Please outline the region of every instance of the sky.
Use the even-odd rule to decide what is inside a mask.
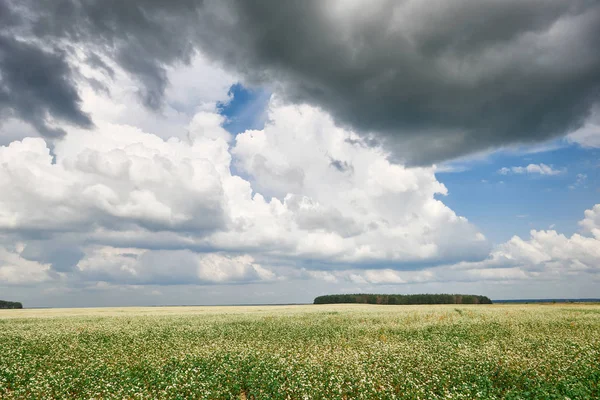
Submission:
[[[471,293],[498,299],[600,297],[600,51],[600,3],[584,0],[348,1],[224,1],[0,0],[0,298],[33,307],[226,304],[309,303],[318,295],[334,293]]]

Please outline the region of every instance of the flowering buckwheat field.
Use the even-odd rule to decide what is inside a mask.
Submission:
[[[312,306],[147,308],[44,310],[0,310],[0,399],[89,398],[267,399],[522,398],[600,398],[600,305],[384,306],[354,305]]]

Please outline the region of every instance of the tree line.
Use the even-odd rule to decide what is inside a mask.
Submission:
[[[492,304],[492,302],[488,297],[480,295],[448,294],[412,294],[408,295],[394,294],[335,294],[333,295],[327,295],[319,296],[314,299],[314,304],[360,303],[369,304],[409,305],[430,304]]]
[[[0,300],[0,309],[21,309],[23,308],[22,303],[18,302],[15,302]]]

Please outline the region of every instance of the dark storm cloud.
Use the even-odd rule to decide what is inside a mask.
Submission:
[[[332,113],[338,123],[351,126],[362,132],[375,131],[394,151],[396,156],[421,164],[440,161],[475,151],[509,144],[541,141],[567,132],[580,124],[598,98],[600,85],[600,3],[596,1],[494,1],[377,1],[363,3],[360,8],[352,9],[354,2],[291,1],[275,4],[270,1],[236,2],[228,28],[214,29],[223,37],[236,37],[229,43],[214,37],[208,44],[210,49],[253,79],[260,81],[270,80],[281,83],[280,90],[290,101],[315,103]]]
[[[30,0],[11,3],[13,12],[26,17],[31,28],[11,27],[44,41],[82,43],[90,53],[100,53],[111,58],[140,81],[140,96],[148,107],[157,109],[161,106],[167,81],[165,66],[181,61],[187,62],[197,47],[244,76],[249,83],[269,84],[287,101],[315,104],[331,113],[339,124],[352,127],[364,135],[372,131],[398,158],[419,164],[437,162],[480,150],[518,143],[533,143],[564,134],[580,125],[600,94],[600,2],[587,0],[381,1],[362,2],[302,0],[280,1],[200,1]],[[77,98],[73,98],[70,108],[78,110]]]
[[[73,62],[69,63],[69,56],[73,56],[75,47],[86,53],[87,64],[106,73],[110,77],[114,77],[114,71],[102,58],[110,58],[140,82],[140,96],[145,105],[153,109],[160,109],[167,82],[165,66],[177,61],[188,62],[195,49],[190,32],[195,32],[198,19],[196,7],[202,3],[194,1],[130,1],[108,0],[99,1],[57,0],[0,0],[0,112],[12,114],[31,124],[44,136],[55,137],[65,133],[60,129],[51,127],[47,122],[49,117],[85,127],[93,125],[90,117],[81,110],[81,100],[77,91],[77,80],[82,78]],[[100,83],[92,81],[92,88],[103,89]]]
[[[60,137],[65,133],[62,129],[49,126],[46,121],[47,114],[81,126],[91,127],[91,119],[80,108],[80,99],[75,86],[71,79],[72,71],[60,51],[46,51],[35,46],[0,34],[0,116],[12,114],[32,124],[42,135],[50,137]]]
[[[110,58],[140,81],[140,95],[145,105],[155,110],[161,107],[167,80],[165,67],[176,62],[188,62],[196,49],[202,1],[186,0],[175,0],[171,1],[153,0],[126,1],[118,0],[31,0],[29,10],[34,14],[31,32],[37,37],[47,40],[65,39],[74,43],[82,43],[89,53],[88,58],[92,64],[112,74],[112,70],[97,54],[99,53]]]

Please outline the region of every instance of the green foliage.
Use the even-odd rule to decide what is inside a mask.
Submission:
[[[377,304],[404,305],[444,304],[492,304],[492,302],[488,297],[479,295],[443,294],[415,294],[411,295],[389,294],[337,294],[331,295],[318,296],[314,300],[314,304],[329,304],[352,303]]]
[[[94,309],[80,310],[25,310],[19,313],[0,311],[0,399],[275,399],[573,399],[600,399],[600,305],[498,305],[488,306],[452,305],[380,307],[360,304],[318,306]]]
[[[21,303],[19,302],[12,302],[8,301],[0,300],[0,309],[22,309],[23,307]]]

